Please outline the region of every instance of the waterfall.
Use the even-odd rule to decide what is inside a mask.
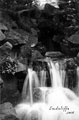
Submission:
[[[27,99],[16,106],[15,107],[15,108],[17,115],[20,119],[21,120],[33,120],[31,119],[38,120],[79,120],[79,99],[73,91],[69,89],[64,87],[63,84],[62,79],[63,77],[61,75],[61,70],[58,62],[54,62],[50,59],[51,60],[47,60],[47,63],[49,67],[51,79],[52,87],[46,87],[45,83],[46,79],[46,75],[45,71],[41,71],[41,81],[40,83],[36,72],[31,68],[28,69],[28,73],[24,83],[23,90],[23,94],[22,92],[23,97],[28,96],[29,96],[29,99],[27,104]],[[37,100],[35,103],[33,100],[33,91],[34,87],[36,89],[36,93],[35,94],[38,99],[41,99],[42,97],[42,100]],[[79,73],[79,68],[77,68],[77,73]],[[78,77],[79,79],[79,76]],[[42,86],[43,85],[45,86]],[[28,93],[30,94],[27,94]]]

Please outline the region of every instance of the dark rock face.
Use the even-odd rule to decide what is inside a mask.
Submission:
[[[12,105],[11,103],[7,102],[3,104],[0,104],[0,120],[7,120],[5,119],[10,120],[19,120],[17,117],[15,110]]]
[[[77,73],[76,69],[77,67],[74,61],[73,60],[73,59],[69,61],[67,61],[66,66],[66,72],[68,79],[68,88],[72,89],[71,90],[77,86]]]
[[[18,89],[21,94],[22,92],[23,86],[26,75],[27,75],[26,72],[21,72],[23,71],[16,73],[15,75],[17,79],[17,89]]]

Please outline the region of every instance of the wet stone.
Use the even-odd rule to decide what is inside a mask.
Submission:
[[[40,89],[39,88],[35,88],[33,92],[33,98],[34,102],[42,101],[42,93]]]
[[[0,105],[0,120],[18,120],[15,110],[16,109],[14,109],[12,104],[8,102],[5,103],[1,104]]]

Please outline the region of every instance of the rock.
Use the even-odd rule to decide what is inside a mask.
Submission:
[[[12,45],[10,42],[5,42],[4,44],[0,46],[0,63],[1,64],[5,61],[6,57],[8,57],[8,54],[9,56],[13,46]],[[0,65],[0,67],[2,66]]]
[[[75,62],[79,67],[79,51],[77,55],[75,58]]]
[[[32,53],[32,57],[33,61],[35,59],[43,58],[42,54],[37,50],[34,50]]]
[[[18,120],[15,110],[12,105],[11,103],[7,102],[6,103],[0,104],[0,120],[7,120],[5,119],[10,120]]]
[[[0,77],[0,104],[1,102],[1,96],[3,84],[3,81]]]
[[[49,51],[51,52],[46,52],[45,56],[47,57],[58,58],[64,57],[64,56],[61,52],[57,51]]]
[[[21,47],[21,55],[23,58],[27,58],[30,57],[31,59],[31,47],[28,45],[30,44],[26,45],[25,45]]]
[[[77,57],[79,60],[79,53],[78,51]]]
[[[46,102],[45,99],[47,97],[48,89],[47,87],[37,87],[39,88],[35,88],[33,92],[33,98],[34,102],[39,102],[43,101]]]
[[[0,77],[0,87],[3,83],[3,81]]]
[[[25,41],[23,40],[25,40],[21,34],[11,29],[9,31],[5,33],[6,38],[8,42],[9,42],[14,46],[20,44],[25,44]]]
[[[28,39],[30,46],[33,44],[37,44],[38,40],[38,37],[34,35],[30,34],[29,33],[29,38]],[[35,34],[37,33],[32,33]],[[33,31],[32,30],[32,32],[33,32]]]
[[[3,50],[0,49],[0,66],[1,68],[1,63],[6,59],[7,55],[6,50],[4,53]]]
[[[41,42],[36,43],[38,44],[32,44],[31,47],[32,49],[37,50],[43,55],[45,55],[46,51],[46,49],[44,45],[43,46]]]
[[[2,23],[0,23],[0,30],[5,30],[5,31],[9,29]]]
[[[33,28],[31,28],[32,34],[32,35],[37,36],[37,31]]]
[[[26,66],[18,61],[17,70],[17,72],[25,71],[26,70]]]
[[[2,51],[6,52],[6,50],[11,50],[13,46],[12,45],[10,42],[8,42],[4,43],[1,47],[0,45],[0,50],[4,50]]]
[[[0,41],[4,40],[6,37],[0,29]]]
[[[5,103],[4,103],[0,105],[1,113],[4,113],[6,115],[11,115],[9,114],[13,115],[16,115],[15,111],[12,104],[8,102],[7,102]]]
[[[51,4],[46,4],[44,9],[49,15],[53,15],[54,13],[58,12],[58,7],[59,9],[58,5],[54,4],[56,5],[54,6]]]
[[[33,92],[33,98],[34,102],[37,102],[42,101],[42,93],[40,89],[39,88],[35,88]]]
[[[68,38],[68,41],[74,44],[79,44],[79,33],[76,33],[74,34]]]

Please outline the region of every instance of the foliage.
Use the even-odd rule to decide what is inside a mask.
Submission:
[[[6,59],[1,65],[0,70],[2,74],[6,74],[5,73],[14,75],[16,73],[17,69],[17,62],[16,61],[11,59],[12,58],[6,58]]]

